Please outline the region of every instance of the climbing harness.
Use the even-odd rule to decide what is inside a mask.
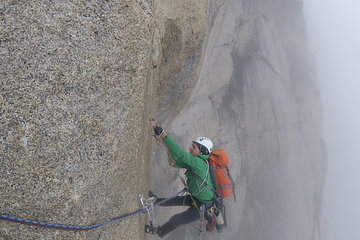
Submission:
[[[197,203],[194,198],[190,195],[192,202],[192,203],[199,212],[200,217],[199,236],[207,234],[205,233],[208,232],[212,232],[214,224],[216,224],[215,220],[215,211],[216,207],[215,203],[211,203],[211,205],[203,203],[202,202],[199,206]]]

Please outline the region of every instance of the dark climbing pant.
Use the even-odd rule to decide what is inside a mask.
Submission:
[[[163,225],[158,227],[157,230],[157,234],[161,237],[165,236],[167,234],[172,231],[176,228],[182,225],[190,223],[200,219],[200,213],[198,208],[202,203],[195,199],[197,206],[195,206],[192,199],[190,195],[187,195],[183,196],[178,196],[162,204],[159,205],[162,206],[189,206],[189,208],[185,211],[181,213],[175,215],[170,218],[168,222]],[[158,198],[155,202],[159,202],[165,199],[166,198]]]

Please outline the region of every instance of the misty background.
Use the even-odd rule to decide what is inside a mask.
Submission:
[[[360,65],[359,61],[360,51],[360,17],[358,13],[360,6],[360,2],[355,0],[338,1],[334,0],[304,0],[304,11],[308,29],[309,42],[315,57],[321,89],[324,119],[324,137],[326,142],[328,155],[328,167],[323,198],[323,214],[326,220],[325,229],[325,239],[329,240],[352,239],[359,239],[360,233],[359,223],[360,209],[360,191],[359,187],[360,179],[360,125],[360,96],[359,92],[360,86]]]

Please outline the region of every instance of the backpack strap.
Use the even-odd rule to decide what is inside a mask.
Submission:
[[[192,175],[195,179],[196,183],[198,187],[198,192],[194,193],[194,195],[201,193],[205,188],[207,188],[214,191],[212,188],[210,188],[206,182],[206,178],[208,177],[210,171],[209,170],[210,165],[208,161],[203,159],[207,164],[207,169],[206,171],[205,178],[203,179],[190,168],[187,168],[187,169]],[[201,184],[199,186],[199,180],[201,180]]]
[[[235,186],[235,183],[232,178],[229,170],[227,166],[226,168],[228,177],[230,178],[232,187],[233,188],[233,192],[234,202],[236,202]]]
[[[210,189],[211,190],[218,196],[218,191],[216,189],[212,188],[206,183],[206,179],[204,180],[201,179],[200,176],[197,175],[192,169],[188,168],[187,170],[190,172],[195,179],[196,183],[198,187],[198,192],[196,194],[200,193],[201,192],[206,188]],[[202,182],[199,186],[199,180],[202,180]],[[203,186],[204,183],[205,187],[201,189],[199,188]]]
[[[220,195],[217,189],[218,189],[219,186],[218,183],[215,170],[216,170],[210,163],[209,166],[211,178],[213,185],[214,188],[212,189],[214,193],[218,196],[220,196]]]

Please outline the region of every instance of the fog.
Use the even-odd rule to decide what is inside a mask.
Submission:
[[[324,121],[324,137],[326,142],[328,155],[328,168],[323,197],[323,214],[326,221],[325,228],[326,240],[359,239],[360,233],[359,221],[360,211],[360,191],[359,187],[360,181],[360,124],[360,60],[360,16],[358,12],[360,8],[360,2],[356,0],[305,0],[305,16],[307,24],[309,41],[315,57],[321,89]]]

